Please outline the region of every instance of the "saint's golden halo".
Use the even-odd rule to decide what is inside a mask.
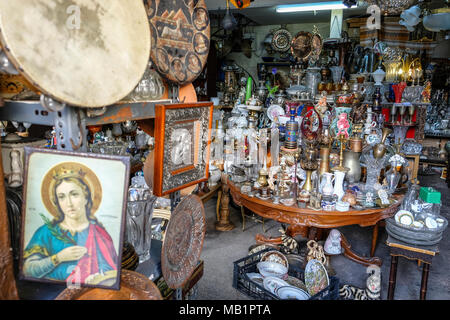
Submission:
[[[53,189],[57,181],[56,176],[63,177],[77,177],[82,179],[86,184],[91,192],[92,206],[90,213],[92,217],[100,205],[102,198],[102,189],[101,184],[96,174],[89,168],[81,163],[73,162],[62,162],[52,167],[45,175],[42,181],[41,188],[41,194],[42,200],[46,208],[51,215],[57,218],[59,214],[54,197]]]

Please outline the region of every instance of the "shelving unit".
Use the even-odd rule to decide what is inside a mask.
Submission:
[[[165,99],[145,102],[133,103],[124,102],[108,106],[103,114],[98,116],[88,116],[88,111],[93,109],[67,106],[60,111],[51,112],[45,109],[39,101],[10,101],[6,100],[4,107],[0,107],[0,120],[5,120],[23,122],[54,127],[56,131],[56,136],[58,140],[58,150],[87,152],[87,146],[86,139],[87,133],[86,126],[99,125],[103,125],[113,123],[119,123],[128,120],[139,120],[155,118],[155,105],[173,103],[174,99]]]

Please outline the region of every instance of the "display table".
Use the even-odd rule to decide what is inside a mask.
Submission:
[[[274,204],[270,201],[265,201],[255,197],[251,197],[240,192],[240,186],[228,179],[227,182],[231,195],[235,203],[245,207],[262,217],[275,220],[279,222],[289,224],[287,231],[287,235],[294,237],[300,235],[309,239],[320,240],[323,236],[323,230],[356,224],[364,227],[373,226],[371,253],[371,258],[362,257],[353,252],[350,245],[342,234],[341,244],[344,251],[343,254],[350,259],[367,266],[373,264],[381,266],[382,262],[380,258],[373,256],[377,242],[379,222],[394,215],[397,211],[402,199],[403,195],[396,195],[397,202],[386,208],[377,208],[362,210],[352,210],[345,212],[316,210],[305,208],[300,208],[295,205],[291,206],[287,206],[280,204]],[[255,240],[259,243],[266,243],[281,244],[281,237],[275,238],[268,238],[258,233]],[[223,193],[221,197],[228,197],[228,193]]]

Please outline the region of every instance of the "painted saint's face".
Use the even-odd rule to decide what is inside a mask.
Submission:
[[[86,214],[86,209],[87,200],[80,186],[72,182],[63,181],[56,189],[56,194],[59,205],[64,214],[66,218],[69,218],[77,220],[82,219]]]

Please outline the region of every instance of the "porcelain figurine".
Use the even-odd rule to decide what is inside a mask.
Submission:
[[[326,254],[333,255],[341,254],[342,253],[341,240],[341,233],[336,229],[332,229],[329,234],[329,235],[326,240],[324,246],[324,250]]]
[[[11,187],[15,188],[21,186],[23,183],[23,168],[21,160],[21,155],[19,150],[13,150],[10,152],[11,164],[11,172],[8,177],[8,185]]]
[[[336,136],[338,136],[342,134],[346,137],[344,138],[349,138],[349,135],[348,130],[350,126],[347,117],[347,113],[344,112],[339,115],[339,119],[337,122],[337,124],[338,132]]]

